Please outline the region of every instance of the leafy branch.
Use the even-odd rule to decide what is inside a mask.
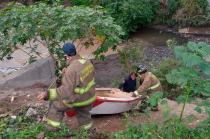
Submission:
[[[180,86],[183,90],[184,96],[185,94],[184,104],[181,113],[180,118],[180,122],[185,108],[185,104],[187,103],[189,97],[192,96],[203,96],[207,97],[210,96],[210,84],[209,80],[210,76],[210,63],[204,59],[210,55],[210,47],[208,44],[201,42],[199,43],[189,42],[186,47],[174,47],[174,53],[176,58],[180,63],[179,68],[175,69],[174,69],[169,73],[166,76],[167,81],[172,84]]]
[[[22,46],[27,43],[31,41],[40,43],[48,48],[50,54],[53,58],[56,64],[56,75],[60,77],[60,72],[65,65],[65,61],[61,49],[61,45],[67,41],[85,38],[90,45],[96,39],[96,35],[105,38],[101,45],[94,53],[98,58],[102,57],[104,52],[116,45],[120,39],[120,37],[123,33],[121,27],[117,25],[113,22],[113,18],[108,15],[101,7],[97,7],[93,9],[88,7],[65,7],[58,4],[48,5],[44,3],[37,3],[33,5],[27,6],[22,5],[13,3],[6,8],[0,11],[0,33],[4,39],[0,44],[0,58],[2,59],[17,49],[17,45]]]

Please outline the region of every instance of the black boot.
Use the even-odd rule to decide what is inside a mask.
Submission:
[[[87,130],[87,131],[89,138],[90,139],[96,139],[97,134],[96,129],[96,128],[91,127],[91,128]]]
[[[152,108],[151,106],[151,111],[155,111],[154,112],[158,111],[158,106],[153,106]]]
[[[141,112],[145,112],[146,108],[147,110],[148,105],[149,105],[147,100],[142,100],[140,106],[138,107],[138,111]]]

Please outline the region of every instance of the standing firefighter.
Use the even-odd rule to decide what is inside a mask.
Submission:
[[[146,67],[142,65],[140,65],[137,69],[137,73],[140,77],[140,82],[141,84],[139,88],[135,91],[133,92],[134,96],[137,96],[142,95],[142,100],[139,108],[141,112],[142,111],[144,111],[144,109],[148,108],[146,107],[151,105],[148,103],[148,99],[150,95],[156,92],[158,92],[162,90],[160,82],[156,76],[150,72],[148,72]],[[158,102],[155,106],[151,106],[151,110],[156,111],[158,110]]]
[[[67,43],[63,45],[63,50],[65,54],[65,57],[69,65],[66,69],[62,76],[61,86],[58,88],[50,89],[46,92],[44,92],[40,93],[37,97],[38,100],[49,100],[50,104],[48,113],[47,118],[48,130],[52,131],[56,131],[60,128],[61,124],[60,122],[61,122],[64,116],[64,114],[69,108],[73,108],[76,110],[76,114],[78,122],[81,128],[87,129],[87,130],[91,128],[92,124],[91,116],[89,112],[91,108],[91,104],[95,101],[96,97],[94,92],[95,88],[94,89],[95,84],[94,77],[94,68],[91,62],[88,60],[83,59],[78,56],[75,47],[72,43]]]

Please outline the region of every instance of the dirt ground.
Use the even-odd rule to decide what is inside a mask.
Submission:
[[[163,116],[164,106],[160,105],[159,106],[159,111],[155,112],[145,113],[141,113],[136,110],[133,110],[129,112],[120,114],[112,115],[102,115],[92,116],[94,124],[94,126],[97,130],[97,132],[105,134],[108,134],[123,130],[125,129],[128,122],[135,123],[135,124],[148,123],[153,121],[156,122],[160,123],[164,120]],[[1,91],[0,96],[0,118],[7,116],[17,115],[22,109],[34,108],[37,111],[38,115],[42,115],[46,112],[48,105],[48,103],[43,101],[41,102],[37,102],[36,99],[37,94],[41,91],[43,91],[43,88],[27,88],[29,89],[21,90],[17,90]],[[207,118],[208,117],[204,114],[200,114],[198,113],[193,109],[197,106],[194,104],[187,104],[186,107],[184,114],[184,118],[189,116],[194,115],[194,119],[187,124],[191,127],[195,127],[197,123]],[[168,100],[168,105],[171,109],[171,115],[179,115],[181,110],[182,105],[178,104],[174,101],[172,101]],[[64,121],[68,126],[72,128],[76,128],[77,126],[77,121],[75,117],[66,117],[65,116]]]

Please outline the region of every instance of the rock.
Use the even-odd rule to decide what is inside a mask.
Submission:
[[[42,122],[43,121],[43,117],[40,115],[38,115],[36,119],[37,119],[37,122]]]
[[[14,115],[11,116],[12,119],[16,119],[18,117]]]
[[[205,57],[205,60],[208,62],[210,62],[210,56],[206,56],[208,57]]]
[[[44,132],[40,132],[37,136],[37,139],[44,139],[45,135]]]
[[[37,115],[37,111],[35,109],[31,108],[30,107],[26,113],[26,116],[29,117],[36,115]]]
[[[12,104],[13,100],[14,102],[15,97],[13,95],[10,100]]]

